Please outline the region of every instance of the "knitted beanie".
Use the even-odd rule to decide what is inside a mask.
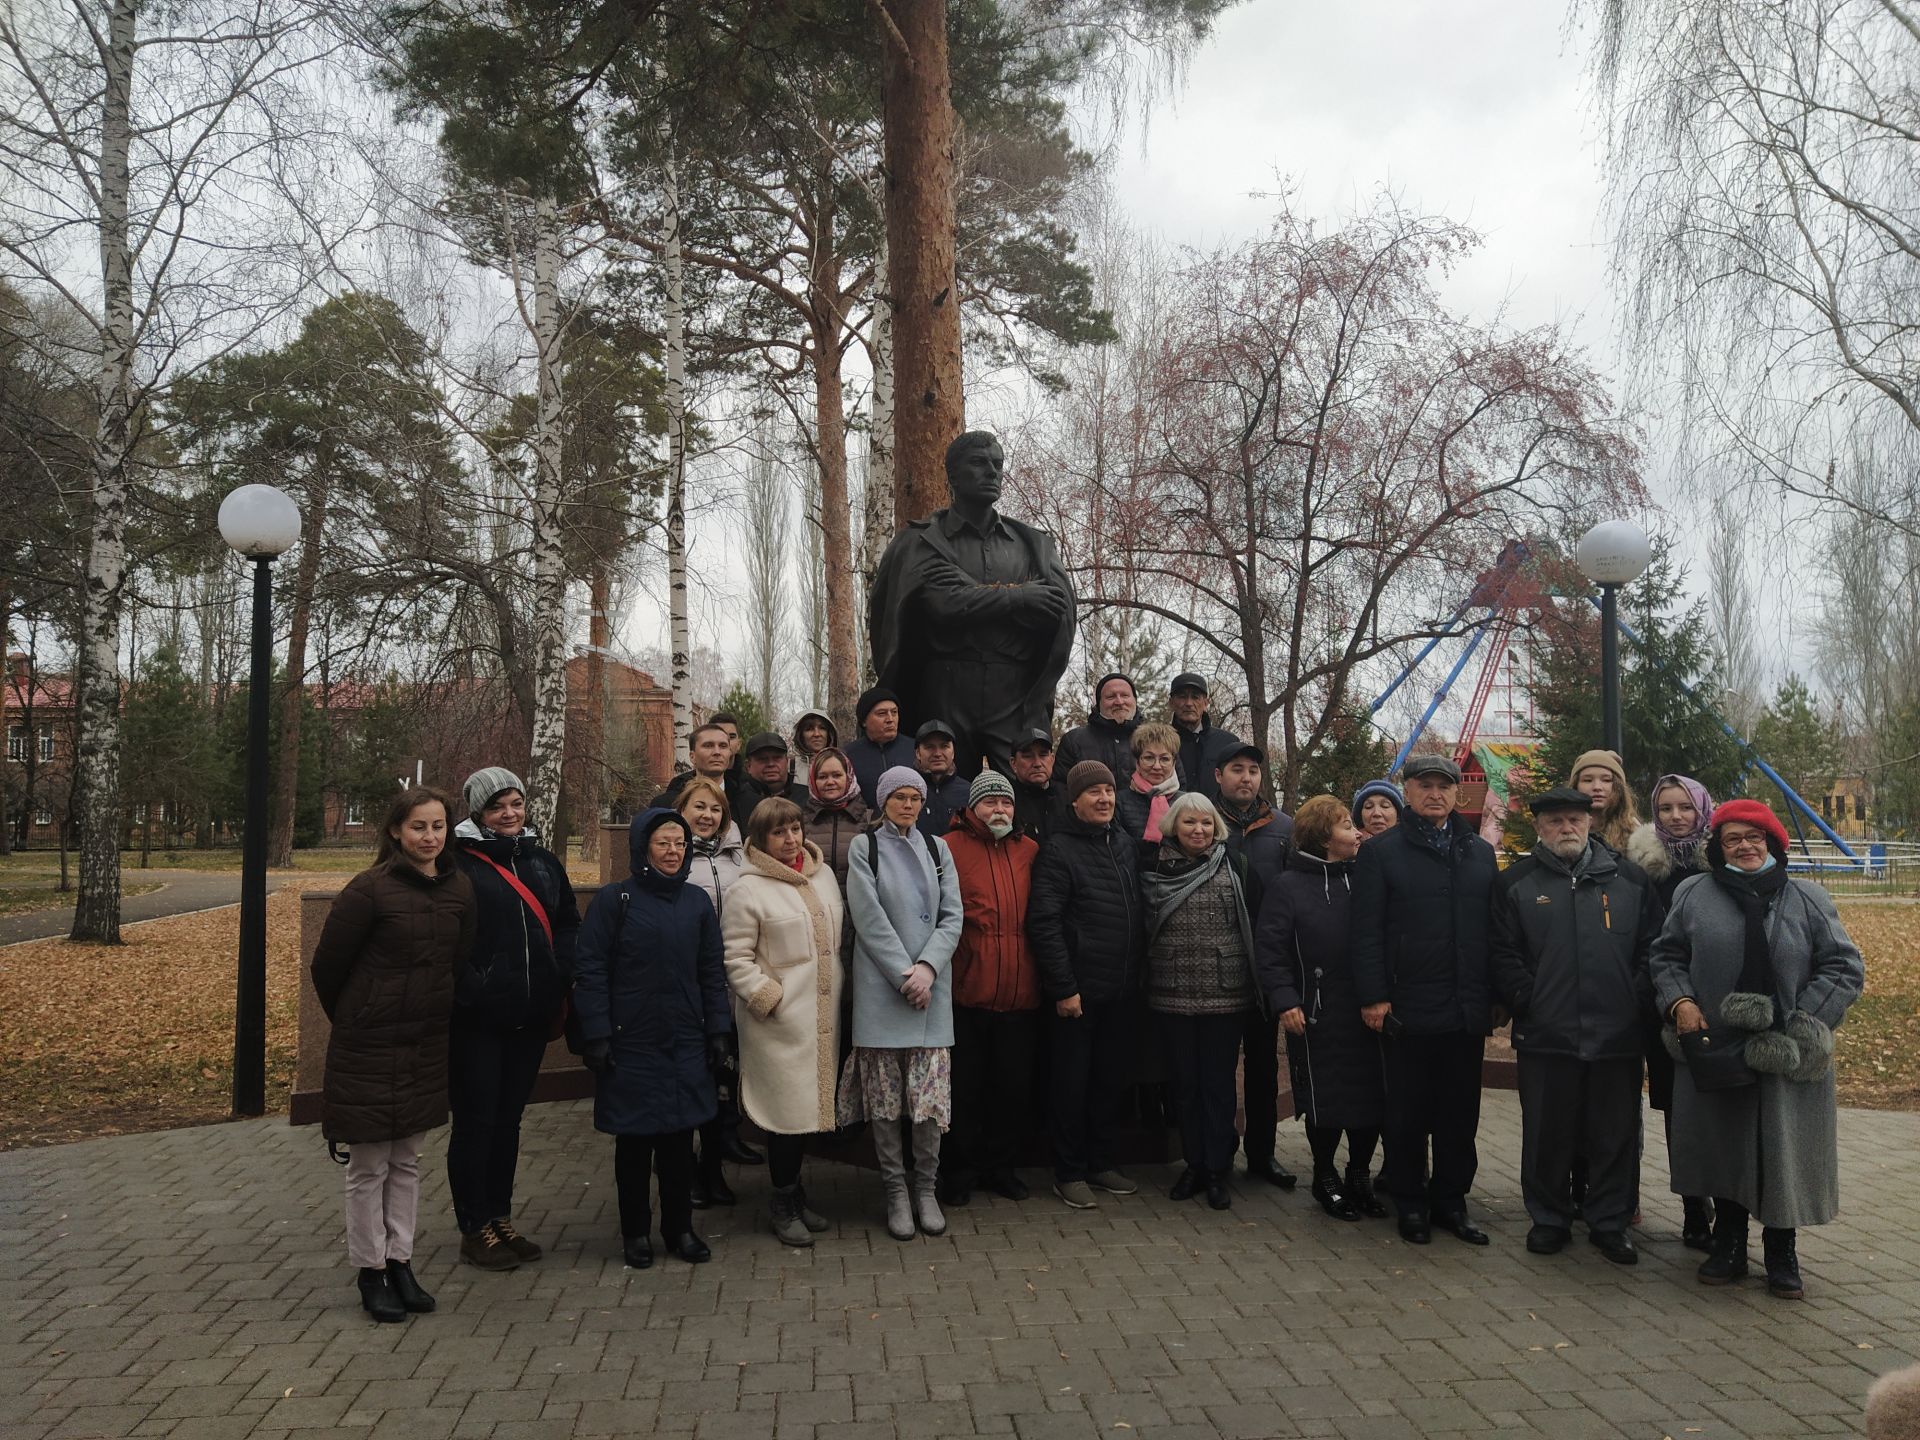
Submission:
[[[875,794],[878,805],[884,810],[891,793],[900,788],[911,788],[917,791],[924,801],[927,794],[926,782],[916,770],[907,766],[895,766],[882,773],[875,786]]]
[[[882,703],[900,703],[897,694],[886,688],[876,686],[865,691],[857,699],[855,708],[856,722],[863,726],[871,711]]]
[[[1353,795],[1350,807],[1350,815],[1357,828],[1360,824],[1361,810],[1367,798],[1378,795],[1388,799],[1397,813],[1404,809],[1404,798],[1399,788],[1387,779],[1375,779],[1361,786]]]
[[[999,796],[1010,800],[1014,799],[1014,791],[1008,778],[996,771],[989,769],[981,772],[972,782],[969,789],[968,806],[972,807],[988,796]]]
[[[509,790],[518,790],[525,796],[525,787],[520,777],[505,767],[485,767],[472,773],[463,785],[463,798],[469,815],[477,818],[496,797]]]
[[[1612,772],[1617,791],[1624,792],[1630,788],[1622,758],[1614,751],[1603,749],[1586,751],[1576,759],[1569,772],[1568,785],[1573,784],[1583,769],[1594,767],[1604,768]]]
[[[1085,760],[1074,765],[1068,772],[1066,785],[1069,802],[1075,801],[1088,789],[1098,785],[1115,786],[1114,774],[1108,766],[1098,760]]]

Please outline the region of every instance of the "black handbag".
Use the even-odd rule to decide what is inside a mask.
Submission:
[[[1758,1078],[1745,1059],[1745,1044],[1750,1032],[1711,1026],[1704,1029],[1679,1033],[1679,1041],[1694,1088],[1701,1092],[1723,1091],[1754,1085]]]

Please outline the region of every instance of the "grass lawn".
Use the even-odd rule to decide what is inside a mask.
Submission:
[[[229,1104],[236,907],[128,926],[121,947],[97,947],[53,939],[0,948],[0,1149],[221,1120]],[[1839,1087],[1843,1104],[1920,1110],[1920,904],[1842,899],[1839,912],[1867,958],[1868,990],[1838,1034]],[[269,898],[268,1106],[284,1110],[291,1082],[297,1039],[299,894],[334,884],[318,877]]]
[[[321,847],[295,850],[292,867],[270,871],[277,875],[352,875],[372,864],[375,851],[370,847]],[[44,880],[56,880],[60,870],[57,851],[16,851],[0,858],[0,894],[10,887],[30,887]],[[241,851],[231,848],[205,850],[153,850],[149,857],[149,868],[239,873],[242,863]],[[568,869],[576,883],[595,883],[598,878],[598,862],[582,860],[577,839],[569,848]],[[122,871],[130,893],[140,893],[130,887],[139,885],[140,851],[122,851]],[[69,874],[77,882],[78,857],[69,851]]]
[[[57,889],[57,868],[49,878],[42,878],[30,872],[0,871],[0,880],[13,883],[0,883],[0,916],[51,908],[62,908],[75,904],[75,891],[71,889],[63,894]],[[147,894],[161,888],[159,882],[123,882],[122,895],[127,896]]]

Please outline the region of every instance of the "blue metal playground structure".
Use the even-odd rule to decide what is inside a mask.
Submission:
[[[1483,643],[1488,647],[1478,681],[1468,703],[1454,755],[1469,783],[1484,781],[1474,760],[1474,744],[1486,703],[1513,632],[1524,624],[1524,614],[1550,603],[1551,597],[1530,572],[1530,552],[1525,541],[1509,541],[1494,567],[1480,576],[1468,598],[1438,632],[1424,644],[1367,709],[1371,719],[1444,641],[1465,635],[1467,641],[1395,755],[1390,769],[1397,774]],[[1734,741],[1744,760],[1740,789],[1748,772],[1757,771],[1784,795],[1803,858],[1795,864],[1854,869],[1870,867],[1876,857],[1860,855],[1768,764],[1696,688],[1680,677],[1672,676],[1689,698]],[[1835,848],[1839,857],[1815,857],[1809,843],[1803,817]],[[1644,654],[1649,653],[1640,636],[1622,620],[1619,631]],[[1479,799],[1463,794],[1462,810],[1476,816]]]

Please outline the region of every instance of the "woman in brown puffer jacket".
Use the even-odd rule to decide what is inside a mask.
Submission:
[[[334,902],[313,956],[311,971],[316,996],[332,1024],[323,1083],[323,1131],[329,1141],[347,1145],[346,1208],[349,1260],[357,1268],[363,1306],[380,1322],[435,1308],[409,1267],[419,1192],[419,1159],[426,1132],[447,1121],[447,1057],[456,963],[472,949],[476,914],[471,884],[447,850],[449,804],[439,792],[418,786],[400,794],[386,821],[375,865],[351,879]]]

